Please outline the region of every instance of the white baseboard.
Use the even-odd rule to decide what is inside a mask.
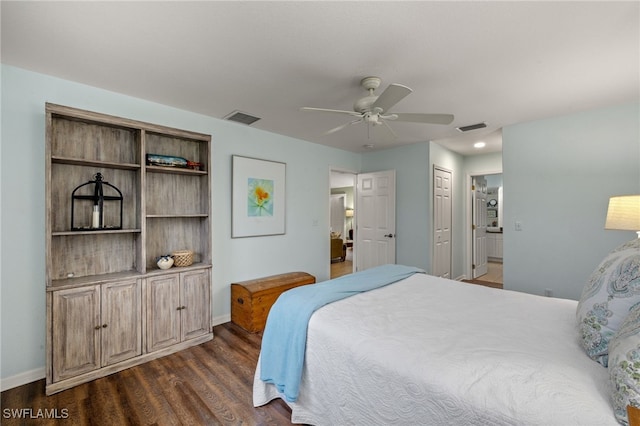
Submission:
[[[228,314],[212,318],[212,325],[214,326],[229,322],[231,321],[231,315],[229,314]]]
[[[465,279],[466,279],[466,275],[464,274],[458,277],[454,279],[457,281],[461,281]]]
[[[6,378],[0,380],[0,391],[4,391],[10,389],[45,378],[45,367],[41,367],[33,370],[28,371]]]

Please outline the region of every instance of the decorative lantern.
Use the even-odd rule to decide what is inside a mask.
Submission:
[[[72,204],[71,209],[71,229],[75,231],[100,230],[110,229],[108,230],[122,229],[123,205],[123,197],[121,191],[113,185],[103,180],[102,173],[97,173],[92,180],[80,185],[73,190],[71,197]],[[119,203],[119,223],[116,225],[105,224],[105,205],[115,204],[115,202]],[[76,225],[76,211],[86,212],[84,214],[90,215],[89,226],[80,226]],[[89,185],[89,191],[80,189]],[[91,202],[91,210],[88,209],[87,202]],[[81,210],[75,203],[85,206]],[[85,220],[80,220],[79,223],[87,223],[86,217]],[[115,206],[108,211],[116,211]],[[107,195],[104,194],[106,188]],[[93,187],[91,192],[91,184]]]

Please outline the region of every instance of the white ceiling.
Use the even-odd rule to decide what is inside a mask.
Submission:
[[[640,2],[487,2],[366,1],[246,2],[15,2],[1,1],[1,49],[3,63],[219,118],[237,109],[262,118],[252,127],[355,152],[365,151],[364,144],[373,144],[375,149],[432,140],[464,154],[480,152],[467,146],[481,138],[489,144],[483,152],[501,149],[502,126],[638,100],[640,96]],[[368,138],[366,125],[361,123],[327,136],[322,133],[353,119],[348,116],[299,111],[304,106],[351,110],[354,101],[366,94],[359,84],[361,78],[372,75],[382,78],[381,90],[391,83],[405,84],[415,91],[395,106],[391,112],[454,113],[456,118],[450,126],[392,122],[397,141],[379,140],[377,130]],[[486,121],[488,128],[462,134],[454,128]]]

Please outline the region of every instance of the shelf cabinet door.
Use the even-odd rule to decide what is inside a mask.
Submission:
[[[53,328],[52,333],[53,382],[55,382],[100,368],[100,286],[91,286],[78,289],[61,290],[53,292],[52,303]]]
[[[185,340],[193,338],[209,333],[210,329],[210,269],[181,273],[181,284],[180,288],[181,308],[181,327],[181,339]]]
[[[113,364],[142,354],[141,337],[141,287],[139,281],[135,279],[125,281],[103,285],[101,298],[102,304],[102,329],[101,333],[102,345],[102,366]]]
[[[179,274],[169,274],[147,279],[147,352],[152,352],[181,342],[180,329],[180,307]]]

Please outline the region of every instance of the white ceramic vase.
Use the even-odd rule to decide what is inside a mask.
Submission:
[[[171,257],[167,255],[168,256],[162,256],[158,258],[157,265],[159,268],[164,270],[168,269],[172,267],[174,263],[174,259]]]

